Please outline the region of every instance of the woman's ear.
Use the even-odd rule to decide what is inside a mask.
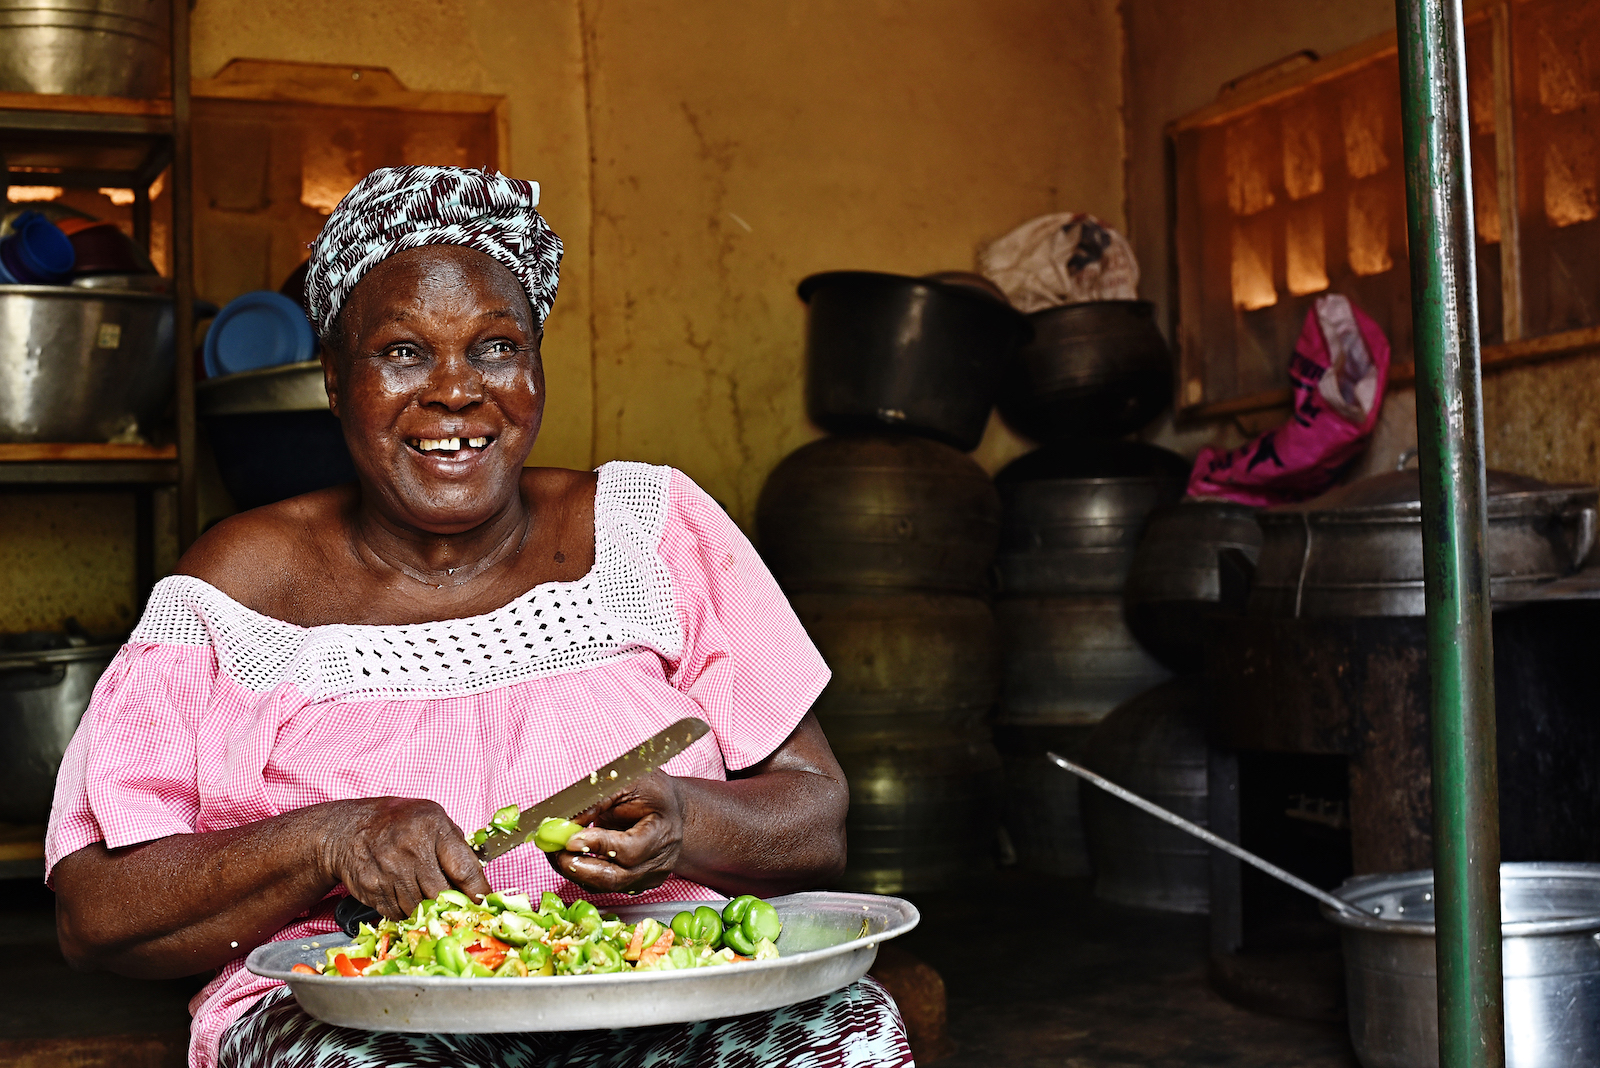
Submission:
[[[332,347],[325,342],[320,347],[319,359],[323,370],[325,391],[327,395],[330,410],[335,417],[339,418],[338,391],[338,383],[336,367],[337,359]]]

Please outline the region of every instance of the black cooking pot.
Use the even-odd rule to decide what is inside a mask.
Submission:
[[[1004,368],[1032,333],[1026,318],[1007,304],[972,286],[875,272],[839,271],[808,276],[799,286],[799,294],[809,305],[807,336],[807,410],[812,421],[834,433],[880,430],[887,426],[930,437],[970,452],[981,440]]]
[[[1059,306],[1030,314],[1035,335],[1009,367],[997,398],[1002,417],[1017,431],[1039,442],[1076,441],[1125,435],[1144,427],[1173,401],[1173,367],[1171,354],[1154,320],[1154,306],[1148,301],[1098,301]]]

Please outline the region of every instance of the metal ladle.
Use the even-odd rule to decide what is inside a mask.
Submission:
[[[1167,823],[1249,864],[1343,914],[1354,916],[1366,916],[1362,910],[1338,897],[1319,888],[1206,829],[1179,816],[1048,750],[1045,756],[1058,766]]]

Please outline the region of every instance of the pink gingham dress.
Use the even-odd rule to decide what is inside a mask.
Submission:
[[[680,471],[617,461],[601,467],[595,503],[595,564],[582,580],[544,584],[483,616],[416,625],[300,627],[254,612],[199,579],[178,575],[159,582],[136,630],[103,676],[61,767],[46,844],[48,864],[99,840],[115,848],[172,835],[228,828],[328,800],[391,795],[433,799],[466,831],[482,826],[498,807],[540,800],[677,719],[698,715],[713,731],[663,767],[674,775],[715,779],[764,760],[792,732],[828,680],[829,672],[752,546],[717,504]],[[278,985],[244,971],[241,951],[194,999],[190,1065],[213,1066],[222,1032],[252,1004]],[[539,851],[523,847],[487,865],[490,885],[578,897],[580,889],[557,875]],[[307,939],[334,932],[331,897],[278,933],[276,939]],[[706,887],[674,878],[636,901],[716,898]]]

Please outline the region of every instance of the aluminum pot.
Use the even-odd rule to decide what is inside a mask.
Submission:
[[[170,93],[168,62],[170,49],[168,0],[0,0],[0,91],[30,93],[151,98]]]
[[[196,384],[196,408],[204,426],[223,481],[239,508],[248,509],[357,479],[339,421],[329,409],[320,362],[315,360],[206,379]]]
[[[1002,694],[998,722],[1012,726],[1081,725],[1097,723],[1122,702],[1170,677],[1166,669],[1138,644],[1124,624],[1122,598],[1114,593],[1043,597],[1007,597],[997,600],[994,608],[1004,656]]]
[[[1506,1068],[1568,1068],[1600,1062],[1600,865],[1573,863],[1507,863],[1500,865]],[[1323,915],[1342,929],[1351,1038],[1363,1068],[1435,1068],[1439,1063],[1433,884],[1432,871],[1361,876],[1347,881],[1337,895],[1360,906],[1368,915],[1357,919],[1323,907]]]
[[[55,779],[63,754],[87,707],[100,676],[121,647],[118,642],[29,652],[0,652],[0,821],[28,824],[44,822],[48,818],[53,800]]]
[[[808,303],[806,407],[813,422],[838,434],[890,427],[928,436],[969,452],[978,446],[987,424],[1002,371],[1031,332],[1027,319],[1005,302],[969,285],[864,271],[837,271],[809,276],[799,286],[800,297]]]
[[[1065,305],[1036,312],[1028,317],[1034,327],[1034,339],[1022,347],[1002,383],[997,401],[1002,417],[1017,431],[1040,442],[1117,437],[1143,427],[1171,403],[1173,392],[1173,357],[1154,319],[1154,305],[1145,301],[1100,301]]]
[[[1281,617],[1423,616],[1425,609],[1419,475],[1414,469],[1373,476],[1336,489],[1312,501],[1260,512],[1263,542],[1247,609],[1251,615]],[[1507,472],[1489,471],[1487,482],[1487,550],[1491,595],[1498,600],[1518,600],[1539,586],[1577,570],[1594,545],[1599,488],[1583,485],[1555,485]]]
[[[72,287],[0,285],[0,442],[105,442],[149,427],[171,399],[174,368],[172,298],[156,294],[106,291]]]
[[[769,476],[757,503],[756,522],[762,556],[786,590],[892,589],[958,593],[987,593],[1000,522],[1000,502],[991,479],[973,459],[944,444],[911,436],[877,435],[821,439],[804,446],[781,461]]]
[[[1262,534],[1254,507],[1228,502],[1188,498],[1153,512],[1130,563],[1124,595],[1127,626],[1140,643],[1168,667],[1179,672],[1196,672],[1203,666],[1203,642],[1219,610],[1221,594],[1219,553],[1234,549],[1253,565],[1261,554]]]
[[[1196,824],[1206,826],[1208,814],[1208,753],[1204,727],[1209,703],[1204,683],[1191,679],[1173,679],[1118,706],[1084,741],[1081,760],[1086,767]],[[1090,858],[1096,874],[1095,896],[1121,904],[1177,913],[1203,914],[1209,911],[1210,857],[1207,845],[1085,782],[1079,784],[1079,802]]]
[[[1001,543],[996,563],[1001,591],[1020,595],[1121,592],[1149,513],[1159,506],[1179,498],[1188,466],[1175,453],[1140,443],[1111,442],[1078,447],[1041,449],[1012,462],[995,477],[1002,503]]]

